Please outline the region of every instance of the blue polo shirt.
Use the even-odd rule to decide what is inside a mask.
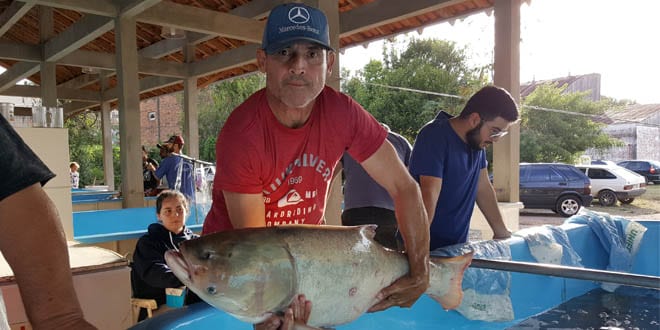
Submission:
[[[450,125],[449,120],[451,116],[445,112],[440,112],[434,120],[426,124],[420,131],[416,139],[411,156],[409,170],[412,176],[419,182],[422,175],[442,178],[442,185],[430,230],[430,246],[431,250],[450,245],[467,242],[470,221],[475,203],[480,171],[487,166],[485,149],[475,150],[462,140]]]

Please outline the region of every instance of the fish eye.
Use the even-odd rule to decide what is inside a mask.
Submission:
[[[213,295],[215,295],[217,292],[217,290],[215,286],[208,286],[206,290],[208,294]]]
[[[205,260],[209,260],[211,258],[212,254],[212,252],[210,251],[203,251],[200,257],[200,259]]]

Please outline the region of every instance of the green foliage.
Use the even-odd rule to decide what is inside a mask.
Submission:
[[[101,118],[99,113],[95,112],[84,112],[66,120],[65,126],[68,130],[69,136],[69,148],[70,160],[80,163],[80,186],[81,188],[87,185],[104,184],[103,155],[101,125]],[[119,146],[113,147],[113,157],[115,182],[115,186],[119,187],[121,180],[119,157]]]
[[[456,47],[456,43],[442,40],[426,39],[419,40],[412,38],[405,50],[398,54],[393,42],[386,43],[383,50],[384,58],[383,62],[373,60],[351,78],[346,71],[342,72],[343,82],[342,90],[350,95],[377,119],[389,125],[391,129],[407,137],[410,141],[414,140],[420,128],[429,121],[433,119],[440,109],[455,114],[459,113],[465,101],[460,99],[387,88],[382,86],[393,86],[438,93],[457,95],[465,97],[470,95],[485,83],[483,77],[488,68],[471,68],[467,62],[467,50]]]
[[[198,106],[199,120],[199,139],[200,143],[199,158],[213,163],[216,159],[215,146],[218,134],[232,110],[243,102],[252,94],[265,86],[265,76],[262,74],[252,74],[246,76],[216,83],[199,92]]]
[[[616,105],[610,100],[594,102],[585,98],[586,92],[563,94],[565,87],[558,87],[550,85],[541,85],[524,100],[521,116],[520,158],[521,162],[555,162],[574,163],[585,150],[592,148],[602,149],[617,145],[617,140],[612,139],[601,130],[604,125],[593,121],[594,116],[602,115],[607,109]],[[574,114],[533,109],[538,107],[561,110],[579,114]]]

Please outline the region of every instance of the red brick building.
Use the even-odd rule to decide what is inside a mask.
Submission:
[[[182,134],[183,110],[183,105],[181,104],[182,94],[180,93],[168,94],[141,101],[140,106],[141,136],[142,144],[149,149],[154,148],[157,143],[168,139],[171,135],[178,134]]]

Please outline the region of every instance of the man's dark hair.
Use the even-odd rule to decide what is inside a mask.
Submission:
[[[459,117],[463,119],[467,118],[472,113],[478,113],[483,121],[489,121],[499,117],[501,117],[509,122],[513,122],[517,120],[519,115],[517,106],[511,95],[505,89],[492,85],[484,87],[474,94],[467,102]]]

